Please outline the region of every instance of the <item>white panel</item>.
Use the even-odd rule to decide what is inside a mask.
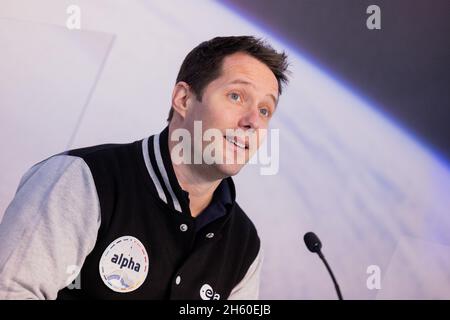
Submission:
[[[64,28],[42,24],[5,19],[0,19],[0,82],[0,148],[2,152],[0,165],[3,169],[0,175],[0,213],[1,217],[16,189],[19,179],[31,165],[53,154],[61,152],[67,148],[76,130],[102,64],[110,47],[112,36],[106,34],[91,32],[70,31]]]
[[[405,237],[400,240],[388,266],[385,270],[385,274],[382,278],[382,287],[376,299],[448,299],[450,296],[449,276],[450,256],[450,246],[445,246],[415,238],[409,238]]]

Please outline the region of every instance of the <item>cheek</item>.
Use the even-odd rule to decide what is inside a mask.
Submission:
[[[235,112],[233,112],[232,106],[224,100],[218,99],[213,99],[215,100],[210,100],[208,104],[204,106],[204,114],[202,118],[206,121],[211,124],[216,124],[217,127],[221,128],[225,125],[231,123],[236,116]]]
[[[203,123],[208,123],[213,116],[215,115],[211,114],[211,109],[208,104],[201,102],[197,102],[192,105],[191,111],[188,116],[187,118],[189,122],[200,121]]]

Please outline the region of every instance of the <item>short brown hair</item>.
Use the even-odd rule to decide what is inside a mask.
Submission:
[[[275,76],[278,83],[278,92],[281,96],[283,85],[288,83],[287,75],[289,72],[287,69],[289,64],[287,60],[287,56],[285,52],[279,53],[263,40],[252,36],[231,36],[227,37],[216,37],[208,41],[204,41],[187,54],[181,66],[177,77],[176,82],[183,81],[189,84],[196,96],[197,100],[201,102],[204,88],[212,81],[220,77],[223,60],[226,56],[239,52],[242,52],[252,56],[268,66]],[[171,108],[167,121],[170,122],[175,109]]]

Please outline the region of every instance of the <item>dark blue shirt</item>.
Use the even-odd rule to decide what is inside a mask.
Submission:
[[[227,206],[232,205],[232,198],[228,184],[227,179],[223,179],[216,189],[213,195],[212,199],[210,203],[195,219],[196,232],[198,231],[203,227],[215,220],[223,216],[227,213]]]

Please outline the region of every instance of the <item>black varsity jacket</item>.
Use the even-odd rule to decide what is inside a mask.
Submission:
[[[195,230],[195,219],[190,215],[188,194],[179,186],[172,166],[168,146],[168,126],[161,133],[142,140],[127,144],[109,144],[67,151],[66,155],[83,159],[92,174],[99,201],[101,213],[101,222],[95,246],[86,258],[81,268],[79,289],[64,288],[58,292],[58,299],[227,299],[232,292],[250,272],[260,251],[260,241],[253,223],[235,201],[236,194],[233,179],[227,178],[233,201],[225,216],[213,221],[197,232]]]

